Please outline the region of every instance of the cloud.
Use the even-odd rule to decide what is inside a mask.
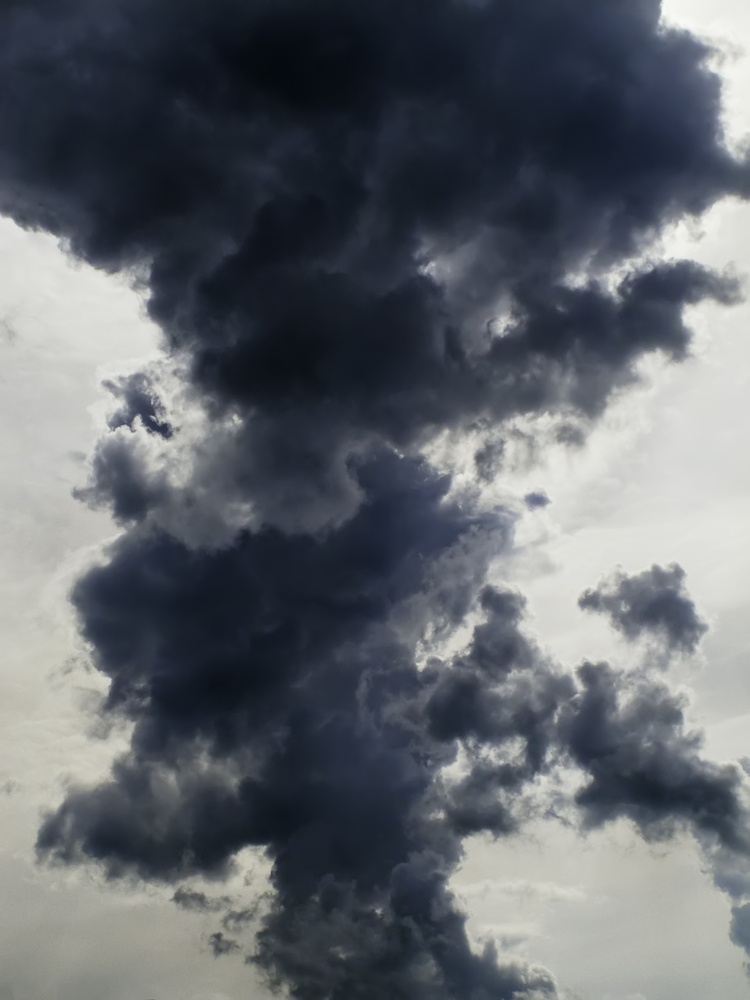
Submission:
[[[732,911],[731,934],[732,941],[750,953],[750,904],[746,903],[742,905],[734,907]]]
[[[710,843],[703,845],[708,869],[717,888],[728,895],[731,902],[730,938],[732,942],[744,951],[746,958],[744,969],[750,978],[750,862],[747,853],[727,846]]]
[[[232,939],[228,938],[220,932],[215,932],[209,936],[209,945],[213,953],[214,957],[220,957],[232,954],[238,952],[240,948],[238,943]]]
[[[107,425],[112,430],[125,426],[132,430],[137,419],[148,432],[167,439],[171,437],[173,432],[171,426],[164,418],[164,408],[155,392],[149,376],[142,372],[137,372],[127,377],[113,380],[106,380],[103,384],[121,404],[108,420]]]
[[[182,909],[203,913],[215,912],[223,909],[232,902],[226,897],[210,897],[202,892],[183,887],[179,887],[172,896],[172,901]]]
[[[531,452],[552,437],[578,442],[616,394],[634,382],[645,354],[680,362],[691,353],[685,309],[705,300],[737,302],[738,282],[687,260],[664,260],[658,240],[676,220],[699,216],[721,198],[750,196],[750,165],[730,154],[722,134],[720,81],[708,66],[710,49],[688,33],[663,27],[657,0],[325,1],[216,0],[209,4],[68,1],[5,6],[0,13],[1,209],[23,226],[53,232],[72,255],[102,269],[126,274],[143,296],[170,364],[183,375],[182,395],[166,395],[151,368],[109,384],[118,401],[80,497],[111,510],[123,532],[73,589],[72,599],[93,664],[110,685],[102,711],[132,722],[131,744],[99,786],[71,788],[40,826],[41,857],[174,884],[195,875],[223,877],[245,847],[263,848],[271,862],[271,897],[251,959],[272,983],[305,1000],[329,996],[517,999],[556,995],[553,975],[473,948],[449,883],[468,833],[507,835],[521,827],[546,776],[575,765],[586,780],[575,805],[589,825],[628,816],[650,837],[680,825],[744,850],[738,773],[704,761],[677,699],[660,685],[638,687],[609,665],[587,665],[571,677],[525,635],[521,594],[488,584],[489,565],[511,545],[513,518],[426,458],[446,436],[472,435],[479,481],[500,473],[504,435],[523,418]],[[674,614],[655,617],[672,644],[691,644],[696,631],[669,632]],[[210,942],[217,955],[240,947],[218,930]],[[204,904],[184,886],[176,902]]]
[[[523,634],[523,603],[514,595],[486,590],[482,598],[487,620],[475,628],[469,647],[449,665],[433,661],[423,675],[431,690],[425,707],[432,737],[440,741],[461,740],[469,757],[469,768],[448,791],[447,817],[462,835],[486,830],[496,835],[512,833],[527,816],[524,795],[538,777],[567,760],[579,769],[584,782],[574,798],[585,826],[599,826],[625,816],[633,822],[647,839],[664,839],[685,826],[742,855],[750,848],[747,808],[744,799],[744,773],[738,765],[717,765],[702,757],[702,734],[687,727],[685,699],[662,682],[642,674],[630,674],[607,663],[582,663],[573,679],[549,659]]]
[[[16,794],[20,791],[21,787],[20,783],[16,779],[10,778],[5,778],[0,784],[0,792],[6,796],[10,797]]]
[[[584,663],[578,670],[580,690],[561,716],[561,733],[567,750],[588,779],[576,797],[588,823],[595,826],[622,816],[631,819],[647,838],[661,838],[673,834],[676,824],[690,824],[696,831],[716,837],[720,843],[744,853],[748,851],[748,814],[743,802],[743,776],[739,766],[714,764],[701,757],[702,734],[686,729],[685,701],[657,681],[630,677],[606,664]]]
[[[132,270],[147,292],[149,313],[162,327],[169,350],[187,358],[195,389],[207,402],[248,422],[245,464],[259,503],[262,481],[276,484],[264,516],[282,517],[299,491],[327,496],[334,463],[376,439],[414,448],[438,431],[496,422],[517,414],[598,414],[614,390],[633,380],[638,358],[655,350],[679,360],[689,349],[683,309],[705,298],[732,301],[734,284],[688,261],[659,261],[643,255],[662,226],[749,189],[750,170],[723,145],[719,79],[705,66],[711,50],[689,34],[660,28],[656,2],[570,5],[442,2],[428,17],[419,5],[332,2],[319,10],[302,0],[278,6],[229,0],[181,13],[178,33],[172,0],[146,5],[110,4],[98,13],[82,2],[4,11],[3,75],[15,98],[6,108],[2,208],[22,224],[52,229],[77,254],[101,268]],[[130,381],[130,400],[143,411],[154,397]],[[588,267],[592,275],[582,283],[570,279]],[[509,318],[492,334],[498,312]]]
[[[258,906],[253,906],[242,910],[229,909],[222,919],[222,925],[224,929],[237,932],[243,929],[250,923],[255,921],[258,916]]]
[[[549,505],[552,502],[544,491],[535,491],[530,493],[529,493],[524,497],[524,501],[530,510],[542,509]]]
[[[634,640],[646,635],[655,636],[661,639],[670,651],[693,653],[709,627],[700,617],[684,585],[685,571],[676,563],[665,568],[655,565],[639,574],[630,576],[619,570],[598,585],[597,589],[586,590],[579,599],[579,606],[583,609],[605,614],[613,626],[629,640]]]

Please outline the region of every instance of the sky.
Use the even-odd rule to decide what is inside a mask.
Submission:
[[[274,984],[299,999],[403,997],[431,1000],[735,1000],[747,996],[750,947],[750,800],[742,759],[750,757],[748,460],[749,311],[723,272],[750,273],[743,134],[750,129],[750,14],[735,0],[671,0],[663,16],[712,40],[731,155],[716,137],[717,106],[692,44],[664,44],[651,1],[511,4],[423,5],[362,4],[360,18],[289,2],[275,21],[264,3],[193,5],[178,30],[173,4],[12,4],[3,10],[1,208],[1,559],[0,1000],[261,1000]]]

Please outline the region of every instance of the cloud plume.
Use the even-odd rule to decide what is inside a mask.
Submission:
[[[83,499],[110,509],[123,532],[73,589],[72,600],[94,664],[110,684],[101,710],[132,722],[131,746],[98,786],[72,788],[39,829],[40,856],[158,881],[227,875],[244,847],[266,850],[273,892],[250,960],[270,981],[300,999],[498,1000],[556,995],[552,974],[471,944],[450,881],[468,834],[512,835],[538,807],[533,793],[555,768],[576,768],[584,782],[574,804],[585,826],[628,817],[648,837],[684,825],[734,852],[746,849],[740,773],[705,762],[678,700],[661,683],[633,680],[610,665],[585,665],[571,677],[526,635],[522,595],[488,582],[492,564],[511,546],[515,514],[488,501],[486,487],[502,469],[504,438],[522,420],[528,434],[577,441],[652,353],[679,363],[691,350],[685,309],[708,299],[731,305],[738,297],[737,282],[688,260],[663,259],[658,238],[676,221],[750,192],[750,166],[723,143],[720,82],[701,40],[662,24],[657,0],[188,0],[39,1],[0,10],[0,208],[22,225],[54,232],[70,253],[99,268],[127,274],[143,295],[179,391],[164,392],[151,368],[108,385],[119,403],[94,454]],[[672,648],[693,649],[702,629],[673,566],[588,593],[626,635],[661,630]],[[436,463],[434,444],[470,438],[477,446],[477,483],[468,486]],[[216,955],[232,955],[240,944],[217,930],[209,942]],[[203,911],[214,904],[182,887],[174,902]],[[541,491],[526,498],[532,509],[548,502]]]

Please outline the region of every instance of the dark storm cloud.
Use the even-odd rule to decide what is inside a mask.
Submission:
[[[702,734],[688,727],[685,700],[664,684],[642,675],[627,673],[606,663],[583,663],[574,680],[553,664],[522,634],[519,603],[498,631],[497,606],[487,622],[475,631],[475,638],[464,655],[457,657],[450,666],[433,663],[424,676],[428,685],[434,685],[427,703],[430,734],[440,742],[460,739],[468,756],[469,770],[447,790],[446,815],[461,835],[487,830],[495,836],[516,831],[527,810],[524,794],[538,776],[571,762],[579,770],[583,783],[575,798],[584,826],[596,827],[620,818],[631,819],[647,839],[664,839],[680,828],[690,828],[702,840],[746,856],[750,849],[750,817],[743,797],[743,777],[739,766],[714,764],[702,755]],[[489,629],[504,636],[490,646],[491,654],[484,662],[476,659],[476,631]]]
[[[613,287],[596,275],[642,250],[663,225],[748,188],[748,166],[733,159],[722,143],[719,80],[706,68],[707,48],[686,33],[659,30],[657,3],[644,0],[521,3],[329,2],[110,3],[97,6],[82,1],[5,13],[2,206],[21,223],[53,229],[82,257],[104,268],[135,267],[171,349],[188,353],[195,382],[214,404],[253,412],[258,475],[298,480],[332,451],[383,436],[404,447],[442,428],[562,409],[596,415],[645,351],[683,357],[689,344],[682,308],[708,297],[731,299],[732,285],[690,262],[644,262]],[[296,449],[285,469],[278,463],[275,421],[281,416]],[[569,282],[586,265],[595,271],[581,286]]]
[[[486,620],[475,627],[469,647],[448,666],[433,660],[424,674],[425,682],[435,681],[426,707],[430,735],[439,741],[461,740],[481,756],[486,746],[499,746],[519,740],[523,742],[523,757],[511,764],[503,763],[495,775],[498,784],[520,787],[544,766],[547,750],[554,737],[552,726],[559,705],[574,692],[569,678],[558,673],[520,629],[526,604],[518,594],[486,588],[479,599]],[[482,767],[469,778],[469,784],[478,787],[492,780],[483,760]],[[470,792],[466,786],[461,794]]]
[[[586,590],[579,599],[581,609],[604,613],[615,628],[630,640],[638,639],[645,634],[660,637],[670,650],[693,653],[709,627],[700,617],[685,587],[685,572],[677,563],[666,567],[655,565],[639,574],[629,575],[620,570],[599,584],[597,588]]]
[[[446,817],[449,825],[461,836],[484,831],[500,834],[513,832],[518,826],[517,809],[522,808],[521,791],[547,765],[549,748],[554,739],[554,723],[560,704],[574,689],[569,679],[558,675],[520,629],[526,603],[515,593],[485,587],[479,602],[486,620],[475,627],[468,649],[449,665],[433,659],[422,676],[430,691],[426,706],[429,735],[440,743],[461,742],[470,762],[468,772],[447,789]],[[495,756],[487,756],[490,749],[496,751]]]
[[[734,942],[747,950],[750,950],[750,904],[746,904],[734,909],[732,915],[732,928],[731,935]]]
[[[584,668],[576,683],[522,634],[523,600],[511,590],[486,587],[488,565],[507,541],[511,519],[501,511],[487,513],[423,458],[440,434],[472,431],[479,479],[498,476],[515,418],[542,418],[543,438],[576,442],[651,351],[678,362],[690,353],[685,308],[707,299],[735,302],[737,284],[690,261],[664,261],[654,250],[665,227],[728,196],[750,194],[750,167],[727,151],[722,135],[719,80],[706,65],[710,51],[690,34],[662,28],[657,0],[382,0],[352,4],[349,0],[64,0],[3,7],[0,15],[0,208],[23,225],[53,231],[70,252],[98,267],[127,273],[143,293],[201,432],[196,440],[161,404],[159,387],[148,372],[110,385],[119,401],[81,497],[110,509],[126,531],[74,588],[73,600],[94,664],[110,682],[104,708],[134,722],[131,745],[100,786],[72,789],[39,830],[39,853],[66,862],[97,861],[108,874],[170,880],[229,871],[241,848],[262,846],[272,863],[272,896],[252,961],[300,1000],[507,999],[556,993],[550,975],[473,950],[449,884],[467,832],[507,833],[523,822],[525,793],[558,762],[573,761],[591,779],[578,800],[592,822],[628,815],[649,835],[672,817],[729,843],[739,817],[732,774],[704,763],[667,695],[650,705],[606,668]],[[419,667],[417,650],[438,651],[471,614],[478,616],[466,650]],[[196,530],[200,519],[224,524],[212,534]],[[215,953],[236,944],[216,931]]]
[[[462,835],[485,830],[496,835],[515,831],[526,807],[523,794],[536,777],[567,760],[579,769],[585,782],[575,798],[585,825],[598,826],[624,816],[632,820],[646,837],[665,837],[684,825],[736,851],[745,852],[750,845],[747,811],[742,798],[742,778],[739,767],[713,764],[701,755],[702,735],[688,728],[684,699],[653,679],[620,671],[607,664],[582,664],[575,680],[550,661],[523,632],[523,601],[517,595],[486,589],[481,601],[487,620],[478,626],[466,651],[447,665],[434,660],[422,676],[431,689],[426,707],[430,735],[439,742],[461,740],[470,762],[469,771],[448,790],[447,816]]]
[[[274,529],[247,535],[220,551],[193,551],[166,537],[127,535],[116,543],[109,562],[90,571],[77,585],[73,598],[100,669],[111,671],[110,707],[136,719],[131,752],[116,764],[109,783],[73,791],[39,831],[39,850],[66,863],[96,858],[112,877],[135,871],[145,878],[174,879],[199,873],[217,876],[229,870],[234,853],[248,845],[264,846],[273,862],[271,881],[275,893],[254,958],[272,979],[293,984],[295,995],[315,997],[336,985],[378,998],[385,990],[448,998],[485,979],[499,998],[516,995],[525,979],[551,992],[550,977],[474,954],[447,883],[461,851],[453,829],[440,818],[441,801],[435,790],[440,767],[454,758],[456,749],[433,744],[423,731],[424,685],[414,662],[413,641],[406,641],[425,613],[454,627],[467,614],[464,573],[477,574],[477,557],[463,558],[476,537],[489,559],[508,530],[502,518],[472,517],[465,501],[449,499],[449,478],[436,476],[425,464],[386,455],[358,471],[365,500],[352,520],[320,537],[287,536]],[[524,652],[512,628],[478,628],[470,655],[478,663],[497,663],[500,674]],[[487,592],[483,607],[516,621],[519,613],[514,597]],[[450,584],[438,572],[442,559],[450,559]],[[327,934],[325,950],[315,943]]]
[[[169,439],[172,434],[172,428],[164,418],[164,409],[149,378],[145,373],[137,372],[127,377],[114,380],[107,380],[103,384],[121,404],[108,420],[108,427],[113,430],[123,426],[133,429],[134,424],[138,419],[148,432]]]
[[[121,434],[113,434],[99,441],[92,457],[90,481],[88,486],[74,489],[74,496],[94,507],[108,507],[117,521],[123,524],[144,519],[151,510],[161,505],[168,499],[170,491],[165,475],[160,472],[154,473],[148,469],[142,455],[135,450],[128,438]]]
[[[688,823],[698,832],[715,836],[721,844],[746,853],[750,844],[747,813],[742,803],[740,768],[712,763],[701,756],[702,734],[687,729],[684,700],[656,681],[629,678],[606,663],[585,663],[577,670],[581,689],[563,713],[561,728],[563,743],[588,780],[576,797],[589,822],[596,826],[619,817],[630,817],[647,837],[663,837],[672,833],[676,825]]]

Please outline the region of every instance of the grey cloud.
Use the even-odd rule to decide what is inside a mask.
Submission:
[[[560,726],[565,748],[589,779],[576,796],[589,824],[598,825],[619,817],[629,817],[647,837],[660,838],[670,835],[679,824],[690,824],[697,832],[715,836],[721,844],[744,853],[748,851],[748,814],[743,804],[741,771],[736,766],[714,764],[701,756],[702,734],[687,729],[684,700],[658,682],[629,677],[606,664],[584,663],[578,671],[581,688],[564,712]]]
[[[750,954],[750,904],[746,903],[739,906],[734,907],[732,911],[731,932],[731,937],[734,942]]]
[[[545,508],[552,502],[544,491],[535,491],[530,493],[529,493],[524,497],[524,501],[530,510],[541,509]]]
[[[682,309],[706,297],[732,300],[733,284],[688,261],[629,264],[662,226],[748,188],[749,169],[722,144],[719,79],[706,68],[709,49],[690,35],[658,27],[658,3],[457,3],[362,3],[222,3],[199,5],[109,3],[100,9],[82,1],[3,11],[4,134],[0,204],[22,224],[52,229],[80,256],[107,269],[131,268],[148,291],[150,311],[172,350],[189,357],[195,387],[215,406],[253,415],[257,481],[284,478],[310,491],[331,453],[350,452],[375,438],[413,447],[441,429],[555,410],[597,414],[615,388],[634,379],[634,364],[645,351],[683,358],[690,344]],[[275,422],[282,417],[295,447],[287,461],[279,455]],[[482,336],[503,300],[510,319],[502,336]],[[614,288],[599,275],[624,262],[631,270]],[[568,281],[588,261],[595,272],[583,286]],[[139,388],[128,413],[150,406]]]
[[[221,932],[215,932],[210,935],[208,941],[214,957],[221,957],[239,952],[240,948],[239,944],[235,940],[228,938]]]
[[[737,302],[738,283],[689,261],[664,260],[657,250],[665,228],[728,197],[750,195],[750,167],[723,142],[720,83],[702,41],[661,25],[658,0],[365,0],[65,1],[4,6],[0,12],[0,208],[23,226],[53,232],[72,255],[108,271],[126,273],[143,295],[171,365],[184,373],[184,400],[205,416],[201,441],[189,440],[182,413],[164,412],[151,370],[111,384],[119,405],[94,456],[84,500],[110,508],[124,532],[73,589],[72,598],[93,663],[110,685],[103,709],[133,722],[132,743],[104,783],[71,789],[44,820],[37,843],[41,857],[172,883],[195,874],[222,876],[248,845],[264,849],[271,863],[271,898],[251,961],[296,999],[512,1000],[557,992],[551,975],[471,948],[463,914],[448,887],[467,832],[505,833],[523,823],[525,793],[553,767],[573,760],[591,779],[578,804],[594,822],[629,814],[648,836],[674,819],[738,845],[740,816],[734,773],[705,763],[666,693],[650,706],[610,669],[584,668],[577,682],[544,656],[522,632],[523,602],[512,590],[486,587],[489,563],[507,543],[512,518],[486,509],[424,458],[441,434],[472,431],[480,479],[498,476],[512,421],[541,419],[542,433],[577,443],[650,352],[679,362],[691,352],[685,308],[707,299]],[[434,627],[441,641],[453,637],[471,613],[479,617],[466,650],[419,670],[416,643]],[[212,488],[212,513],[226,528],[198,546],[163,513],[177,509],[185,522],[209,516],[194,499]],[[466,759],[466,774],[449,782],[445,768]],[[234,940],[216,931],[214,951],[234,950]],[[253,516],[237,526],[231,505],[246,506]]]
[[[108,420],[108,427],[113,430],[123,426],[131,428],[138,419],[148,432],[167,439],[172,436],[172,428],[165,418],[164,407],[154,389],[152,381],[146,373],[137,372],[127,377],[113,380],[107,380],[103,384],[121,404]]]
[[[163,472],[151,470],[142,451],[133,446],[128,436],[119,431],[99,441],[92,459],[90,481],[87,486],[74,489],[74,496],[95,508],[109,507],[115,519],[122,524],[143,520],[151,510],[167,502],[170,490],[167,477]]]
[[[236,933],[245,928],[249,923],[254,922],[259,916],[259,906],[253,906],[241,910],[233,909],[229,909],[222,918],[222,927],[226,930]]]
[[[586,590],[579,599],[579,606],[583,609],[605,614],[613,626],[629,640],[637,639],[644,635],[656,636],[662,639],[670,651],[694,652],[708,628],[707,624],[701,619],[685,587],[685,571],[676,563],[666,567],[655,565],[639,574],[629,575],[620,570],[599,584],[597,588]]]
[[[229,897],[209,897],[205,893],[184,887],[179,887],[172,896],[172,901],[181,908],[186,910],[204,913],[217,912],[230,905]]]
[[[503,645],[495,645],[489,664],[478,662],[473,655],[477,639],[448,667],[434,662],[424,675],[432,688],[426,705],[431,735],[438,740],[460,740],[469,754],[470,770],[447,789],[446,813],[461,835],[483,831],[502,836],[515,831],[526,817],[525,794],[536,778],[568,761],[579,769],[584,782],[574,798],[585,826],[599,826],[620,818],[629,818],[647,839],[665,839],[683,827],[692,830],[699,840],[744,857],[750,848],[750,824],[743,773],[739,766],[713,763],[702,755],[702,734],[687,725],[685,700],[662,683],[641,674],[630,674],[605,663],[583,663],[574,680],[552,663],[523,635],[519,604],[503,616],[496,600],[493,615],[474,632],[502,625]],[[515,643],[508,642],[507,632],[515,633]],[[510,659],[502,653],[514,649]]]

